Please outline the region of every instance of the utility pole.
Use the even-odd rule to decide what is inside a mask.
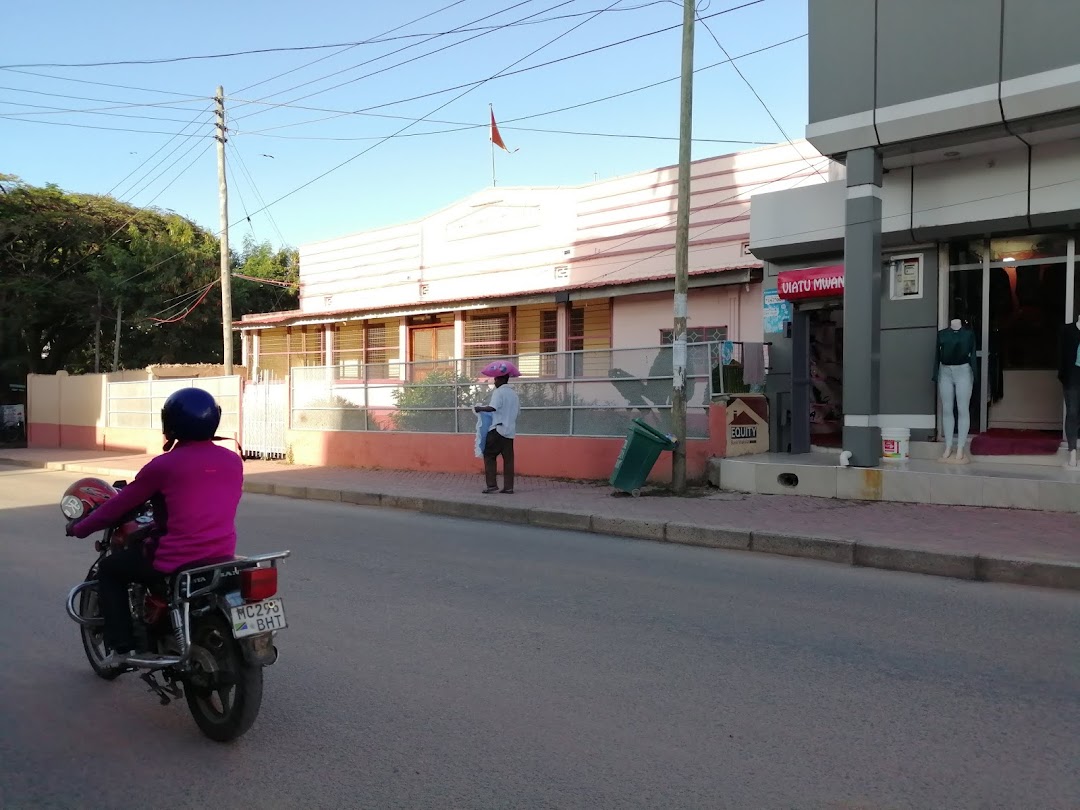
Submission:
[[[117,300],[116,325],[115,329],[113,353],[113,372],[119,371],[120,345],[121,332],[122,310],[122,299],[118,297]]]
[[[219,189],[220,261],[220,281],[222,302],[223,356],[224,374],[230,377],[233,373],[233,351],[231,281],[228,233],[229,222],[228,215],[228,194],[225,157],[226,130],[223,86],[219,86],[215,97],[217,122],[216,127],[218,181]]]
[[[693,51],[696,7],[695,0],[684,0],[680,98],[680,130],[678,176],[678,196],[676,230],[674,313],[674,329],[672,351],[673,370],[672,423],[677,445],[673,452],[672,477],[673,489],[677,495],[686,492],[686,414],[687,316],[691,173],[692,103],[693,95]]]
[[[99,288],[97,295],[97,303],[95,319],[94,367],[94,374],[100,373],[101,342],[102,310],[102,295]]]

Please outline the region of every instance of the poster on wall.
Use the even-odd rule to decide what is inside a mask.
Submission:
[[[781,299],[776,288],[764,290],[763,333],[780,333],[784,332],[784,324],[792,319],[792,303]]]
[[[891,260],[890,291],[890,300],[902,300],[921,299],[923,295],[923,267],[921,255],[895,257]]]

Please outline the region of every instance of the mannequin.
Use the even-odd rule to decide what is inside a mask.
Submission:
[[[1080,433],[1080,318],[1075,325],[1067,325],[1063,332],[1061,356],[1058,376],[1063,386],[1063,396],[1065,404],[1065,430],[1069,456],[1066,469],[1077,470],[1077,440]]]
[[[960,319],[953,319],[947,328],[938,332],[933,380],[937,382],[942,408],[942,422],[945,450],[941,460],[948,463],[969,463],[965,453],[965,445],[970,426],[970,402],[975,375],[976,361],[976,342],[974,333],[965,327]],[[1080,370],[1077,371],[1077,395],[1080,397]],[[957,455],[953,458],[954,429]]]

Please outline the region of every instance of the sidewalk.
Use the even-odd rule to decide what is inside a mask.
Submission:
[[[519,477],[514,495],[482,495],[482,476],[290,466],[275,462],[247,461],[245,490],[251,493],[389,507],[464,518],[485,519],[661,541],[797,556],[855,565],[969,579],[1080,590],[1080,514],[742,494],[699,489],[686,498],[674,498],[659,490],[640,498],[614,497],[608,485]],[[131,478],[150,457],[88,451],[17,449],[0,451],[0,463],[81,472],[106,478]]]

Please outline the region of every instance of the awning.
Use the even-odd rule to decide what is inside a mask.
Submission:
[[[777,279],[777,291],[780,298],[789,301],[824,298],[842,296],[844,292],[844,266],[841,264],[791,271],[780,272]]]

